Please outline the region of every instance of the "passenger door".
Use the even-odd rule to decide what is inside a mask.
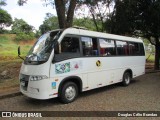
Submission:
[[[97,38],[87,37],[81,37],[82,44],[82,48],[84,59],[84,72],[87,76],[88,84],[89,89],[91,89],[103,86],[105,82],[104,80],[105,80],[102,70],[102,66],[101,65],[103,64],[99,56],[100,52],[99,47],[99,43]]]
[[[103,62],[102,69],[103,73],[102,71],[102,76],[103,76],[105,80],[104,81],[106,82],[103,82],[107,85],[112,84],[118,82],[117,79],[118,81],[118,70],[116,69],[118,65],[118,62],[116,56],[116,50],[115,41],[113,40],[102,38],[99,39],[100,49],[100,54],[102,62]]]

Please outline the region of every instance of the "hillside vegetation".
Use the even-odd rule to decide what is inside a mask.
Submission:
[[[19,79],[18,79],[20,68],[22,61],[23,60],[18,57],[18,51],[17,53],[18,46],[21,46],[21,56],[24,57],[26,56],[29,50],[33,45],[35,40],[29,41],[31,40],[27,41],[25,40],[20,42],[16,42],[15,37],[16,39],[16,34],[0,34],[0,93],[4,93],[2,92],[9,89],[9,88],[13,88],[19,86]]]
[[[30,40],[26,41],[26,40],[18,42],[15,40],[16,36],[16,34],[0,34],[0,61],[5,60],[21,59],[18,56],[18,51],[17,53],[18,46],[21,46],[21,56],[25,57],[30,49],[33,45],[35,41],[36,40]],[[154,55],[151,54],[151,56],[150,53],[146,52],[146,58],[148,58],[147,60],[147,62],[153,62],[154,60]],[[148,56],[150,56],[149,59]]]
[[[32,45],[33,47],[34,40],[30,41],[25,41],[17,42],[14,40],[16,36],[15,34],[0,34],[0,60],[5,60],[20,59],[16,56],[18,55],[17,48],[18,50],[18,46],[21,46],[21,56],[26,56],[28,52],[31,47]]]

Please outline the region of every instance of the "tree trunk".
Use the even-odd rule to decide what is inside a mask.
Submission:
[[[73,22],[74,10],[76,6],[76,2],[78,1],[75,0],[71,0],[69,6],[67,13],[67,15],[64,14],[66,13],[65,9],[66,11],[65,6],[65,1],[63,0],[54,0],[55,2],[56,9],[58,18],[59,26],[60,29],[67,28],[67,27],[71,27]]]
[[[71,0],[70,3],[67,14],[66,27],[71,27],[73,22],[74,10],[76,6],[76,0]]]
[[[154,68],[155,70],[159,70],[160,66],[160,43],[158,38],[156,38],[155,52],[155,61]]]
[[[60,30],[61,29],[66,27],[65,23],[66,25],[65,14],[65,4],[63,0],[53,0],[55,1],[55,5],[57,13],[59,25]]]

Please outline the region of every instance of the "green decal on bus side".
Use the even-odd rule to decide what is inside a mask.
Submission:
[[[56,74],[60,74],[70,72],[70,62],[62,64],[56,64],[55,66],[55,70]]]

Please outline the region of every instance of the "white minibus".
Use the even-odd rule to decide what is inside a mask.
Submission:
[[[20,91],[25,95],[32,98],[39,99],[47,99],[52,98],[59,97],[63,103],[69,103],[75,100],[79,93],[82,92],[101,87],[121,82],[125,86],[129,85],[132,78],[139,76],[145,73],[145,55],[143,41],[139,39],[104,33],[86,30],[78,28],[69,28],[65,29],[61,29],[48,32],[42,35],[36,42],[27,55],[22,64],[19,77],[20,81]],[[20,49],[18,49],[19,53],[20,56]]]

